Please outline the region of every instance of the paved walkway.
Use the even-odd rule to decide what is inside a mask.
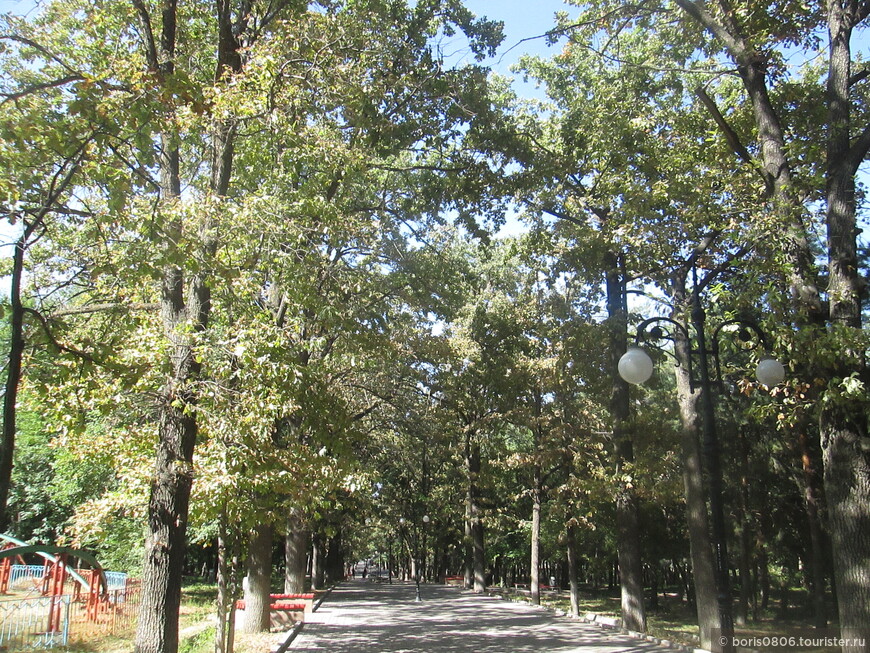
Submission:
[[[662,652],[671,650],[574,620],[556,616],[544,609],[438,585],[422,585],[421,590],[423,601],[416,603],[414,585],[409,583],[380,584],[358,579],[339,584],[310,617],[288,651],[396,653],[405,652],[450,653],[524,653],[532,651],[602,653],[621,653]]]

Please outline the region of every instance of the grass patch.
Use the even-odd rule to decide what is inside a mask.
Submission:
[[[107,636],[95,641],[83,642],[72,644],[66,647],[59,648],[54,650],[66,651],[70,653],[127,653],[132,649],[133,639],[132,634],[128,636]]]
[[[185,583],[182,588],[182,599],[179,614],[179,629],[192,628],[214,615],[217,595],[217,586],[214,584],[202,583],[199,578],[193,581]]]
[[[185,579],[182,589],[182,600],[179,615],[179,653],[211,653],[214,649],[215,627],[211,620],[214,618],[217,589],[215,584],[203,583],[201,579]],[[114,636],[105,636],[98,639],[85,642],[77,642],[59,650],[75,653],[128,653],[132,650],[135,637],[135,624],[128,632]]]
[[[211,653],[214,649],[215,643],[216,630],[214,626],[209,626],[191,637],[186,638],[180,641],[179,646],[178,653]]]
[[[690,646],[697,646],[699,641],[696,611],[693,606],[674,595],[667,594],[658,598],[658,607],[654,609],[647,608],[647,632],[655,637]],[[787,637],[812,636],[807,608],[796,601],[792,601],[785,617],[780,606],[772,606],[756,620],[744,626],[735,628],[735,634],[739,637]],[[579,614],[590,613],[619,618],[621,612],[619,590],[611,591],[590,589],[580,593]],[[558,595],[542,593],[541,598],[542,605],[570,613],[570,600],[566,591]],[[528,593],[492,588],[504,594],[523,600],[530,601]],[[839,653],[839,648],[800,649],[804,653]],[[783,647],[754,647],[763,653],[778,653]],[[834,623],[828,627],[827,633],[836,632],[838,626]]]

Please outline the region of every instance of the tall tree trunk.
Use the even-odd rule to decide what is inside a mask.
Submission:
[[[217,550],[217,570],[216,579],[218,592],[216,602],[217,624],[215,636],[215,653],[228,653],[227,646],[227,627],[230,610],[229,609],[232,598],[229,591],[229,567],[227,539],[226,516],[222,510],[219,520],[219,532]]]
[[[760,618],[760,614],[768,610],[771,593],[770,572],[770,567],[768,551],[767,539],[766,534],[760,541],[758,561],[759,570],[758,574],[759,578],[759,590],[760,598],[758,612],[754,615],[756,621]],[[762,525],[762,532],[767,531]]]
[[[540,544],[541,522],[541,474],[540,467],[536,465],[534,472],[534,486],[532,492],[532,508],[531,541],[530,569],[531,577],[530,582],[531,602],[535,605],[540,605]]]
[[[868,437],[859,435],[861,428],[848,413],[828,409],[824,411],[822,421],[825,474],[825,488],[834,555],[834,569],[841,634],[844,640],[859,639],[867,634],[870,622],[870,526],[870,454],[862,449],[861,441]],[[863,637],[868,646],[843,646],[844,653],[856,653],[870,651],[870,639]]]
[[[807,520],[807,527],[810,537],[810,566],[811,590],[814,618],[815,628],[825,628],[827,624],[826,590],[827,548],[825,544],[825,536],[821,522],[819,476],[815,461],[818,454],[818,442],[811,444],[811,438],[803,423],[798,435],[798,442],[802,471],[800,478],[800,488],[804,497],[804,507]]]
[[[859,273],[857,250],[855,175],[870,146],[870,127],[861,125],[862,132],[856,143],[851,141],[850,89],[851,61],[850,41],[853,27],[868,16],[870,9],[864,2],[827,3],[829,36],[829,68],[827,86],[829,125],[827,156],[827,237],[829,280],[828,290],[830,326],[838,336],[838,356],[830,377],[847,379],[853,374],[866,380],[865,348],[848,344],[859,341],[861,330],[861,300],[866,287]],[[848,392],[841,392],[838,400],[825,402],[822,407],[820,424],[825,490],[834,556],[834,568],[841,634],[846,641],[866,635],[870,625],[870,473],[870,451],[863,397],[850,397]],[[870,650],[870,640],[863,645],[843,645],[844,653],[856,653]]]
[[[240,631],[248,633],[264,632],[269,629],[269,614],[271,583],[273,530],[271,525],[261,524],[254,528],[250,537],[247,564],[247,582],[244,594],[245,607],[244,618]]]
[[[484,531],[480,513],[480,500],[479,477],[481,470],[481,456],[480,445],[476,440],[475,434],[469,432],[466,436],[466,469],[467,475],[466,500],[467,532],[470,536],[471,556],[471,568],[473,579],[473,591],[480,593],[484,592],[486,587],[485,567]]]
[[[749,448],[746,436],[745,429],[738,426],[735,430],[737,440],[739,444],[740,458],[739,517],[739,545],[740,549],[739,564],[740,593],[735,618],[735,625],[745,626],[749,620],[751,547],[750,536],[749,491]]]
[[[640,542],[637,501],[633,482],[624,478],[631,475],[631,467],[634,461],[632,437],[627,427],[630,415],[630,400],[628,383],[621,378],[617,370],[618,362],[626,350],[627,311],[626,306],[625,278],[619,256],[610,251],[605,254],[606,284],[609,330],[609,342],[611,378],[611,394],[610,405],[617,486],[616,507],[617,547],[620,574],[622,623],[624,628],[638,632],[646,632],[646,616],[643,591],[643,567]]]
[[[710,534],[699,437],[701,428],[698,406],[699,393],[692,391],[688,372],[690,352],[690,344],[678,331],[675,335],[675,354],[680,364],[675,367],[676,382],[681,424],[681,448],[683,463],[683,478],[686,503],[686,515],[695,592],[696,608],[700,632],[701,647],[713,651],[712,631],[721,629],[717,595],[717,586]],[[673,299],[675,310],[686,305],[685,288],[675,283]]]
[[[688,393],[688,380],[684,379],[685,391],[680,400],[681,426],[681,445],[683,461],[683,479],[686,502],[686,515],[695,592],[695,600],[701,637],[701,648],[712,649],[711,630],[721,628],[718,611],[717,592],[704,489],[702,480],[703,476],[698,435],[697,413],[694,407],[697,397]]]
[[[471,506],[466,496],[465,509],[464,531],[463,546],[463,585],[465,589],[473,589],[474,585],[474,574],[472,534]]]
[[[239,596],[239,532],[231,531],[225,521],[220,526],[221,531],[218,542],[218,554],[217,575],[218,593],[217,602],[218,624],[215,637],[215,653],[232,653],[235,629],[236,601]]]
[[[6,368],[7,375],[4,389],[2,437],[0,441],[0,532],[6,532],[9,524],[9,518],[7,507],[12,475],[17,421],[16,413],[18,392],[21,380],[23,355],[25,347],[24,332],[24,308],[21,298],[21,289],[27,240],[27,234],[23,234],[16,243],[13,252],[13,261],[10,288],[10,337],[8,358]]]
[[[775,209],[783,216],[784,247],[797,323],[820,331],[826,320],[839,335],[837,361],[825,374],[831,380],[865,375],[866,363],[863,350],[850,350],[851,334],[859,334],[861,327],[861,296],[866,289],[858,272],[855,191],[855,176],[870,147],[870,126],[853,124],[851,113],[851,38],[854,27],[868,18],[870,7],[856,0],[824,3],[828,21],[829,63],[826,87],[827,114],[826,207],[828,270],[828,313],[825,317],[813,270],[813,256],[802,219],[804,208],[794,193],[784,131],[767,91],[767,63],[744,37],[733,12],[727,12],[720,23],[698,0],[675,0],[682,9],[720,39],[735,61],[752,105],[761,149],[762,168]],[[870,527],[870,452],[860,444],[866,439],[866,418],[862,401],[837,390],[842,400],[823,402],[820,417],[825,492],[828,508],[841,630],[844,640],[870,625]],[[844,647],[849,653],[864,649]]]
[[[169,343],[171,371],[158,405],[158,443],[148,511],[148,530],[142,582],[142,594],[134,653],[176,653],[178,646],[178,617],[189,501],[192,484],[192,457],[197,436],[195,383],[200,372],[190,327],[196,332],[204,330],[208,323],[211,305],[206,266],[186,284],[184,270],[177,264],[167,263],[162,272],[161,295],[161,313],[165,335]],[[154,40],[151,18],[144,3],[134,0],[146,40],[146,59],[151,73],[164,85],[174,76],[177,27],[177,0],[167,0],[162,4],[160,40]],[[171,209],[181,197],[180,161],[180,137],[176,132],[168,131],[162,134],[159,156],[161,203]],[[184,240],[184,226],[180,217],[167,219],[164,227],[167,261],[179,260]],[[215,172],[218,160],[213,161],[213,187],[217,178],[228,184],[233,149],[225,142],[220,148],[226,155],[218,157],[222,172]],[[204,226],[202,247],[203,261],[208,261],[216,250],[214,235]],[[226,132],[226,140],[231,143],[232,135]]]
[[[310,537],[310,533],[303,514],[299,508],[294,507],[290,512],[287,523],[287,529],[285,539],[285,570],[284,593],[301,593],[305,591],[308,549]]]
[[[621,589],[621,611],[623,627],[636,632],[646,632],[646,615],[644,603],[642,558],[639,537],[639,530],[637,500],[634,492],[626,488],[617,496],[616,509],[616,520],[618,544],[618,563]],[[622,442],[618,446],[622,451],[617,455],[625,461],[633,461],[633,454],[630,442]],[[621,467],[617,467],[618,475]]]
[[[572,617],[579,617],[579,571],[577,546],[576,525],[569,522],[567,529],[567,538],[566,542],[569,574],[570,600],[570,611]]]
[[[323,535],[319,531],[312,534],[312,561],[311,590],[320,590],[324,588],[325,574],[325,543]]]
[[[341,581],[344,577],[344,571],[345,567],[344,560],[345,553],[343,549],[343,540],[340,528],[329,540],[326,559],[326,568],[327,580],[330,585]]]
[[[176,374],[164,392],[163,404],[159,408],[159,432],[155,470],[152,482],[149,506],[148,532],[145,544],[146,551],[135,653],[175,653],[178,645],[178,624],[189,500],[192,484],[192,459],[197,430],[195,419],[189,407],[194,403],[192,391],[182,388],[194,374],[195,363],[189,346],[180,345],[175,349],[178,353]]]

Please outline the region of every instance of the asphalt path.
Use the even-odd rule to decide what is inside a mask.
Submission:
[[[314,613],[308,615],[304,626],[291,645],[289,651],[344,653],[357,652],[402,653],[418,652],[445,653],[524,653],[533,651],[603,653],[652,653],[672,650],[591,624],[555,615],[547,609],[440,585],[421,585],[422,601],[416,603],[413,583],[377,583],[369,579],[356,579],[338,585]]]

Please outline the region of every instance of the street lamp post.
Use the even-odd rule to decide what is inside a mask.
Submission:
[[[400,518],[399,522],[400,526],[400,533],[404,538],[410,554],[411,553],[414,566],[415,596],[415,602],[421,602],[422,598],[420,590],[421,576],[421,563],[419,553],[419,542],[420,536],[415,527],[414,537],[412,542],[410,536],[404,533],[402,527],[407,523],[404,518]],[[425,534],[425,527],[430,521],[429,515],[423,515],[421,529]]]
[[[416,589],[416,596],[415,601],[419,602],[422,601],[420,590],[422,567],[423,563],[419,554],[419,544],[420,534],[415,539],[415,569],[416,573],[415,577]],[[421,530],[424,543],[423,552],[423,557],[425,557],[425,529],[430,520],[429,516],[424,514],[422,517],[422,521]]]
[[[387,538],[388,549],[387,558],[388,584],[392,585],[392,574],[393,562],[392,545],[393,537],[391,533]]]
[[[703,449],[709,480],[711,523],[711,538],[715,555],[718,609],[720,618],[722,651],[733,652],[733,622],[723,501],[722,495],[723,487],[719,445],[711,387],[722,384],[721,366],[719,359],[719,338],[725,328],[732,325],[739,327],[738,337],[744,341],[750,341],[753,333],[768,352],[769,348],[765,335],[758,325],[749,320],[735,319],[724,321],[714,329],[708,344],[706,332],[706,314],[700,302],[699,289],[696,281],[691,296],[691,327],[672,319],[664,317],[649,318],[638,325],[635,347],[631,347],[619,360],[618,369],[620,376],[629,383],[642,384],[652,375],[653,361],[638,344],[665,338],[673,340],[675,332],[681,333],[689,344],[688,373],[691,391],[700,390]],[[764,357],[756,368],[756,376],[760,383],[769,386],[777,385],[784,379],[784,369],[781,363],[770,357]],[[672,334],[666,336],[659,324],[669,325]],[[693,354],[697,359],[697,368],[693,369]],[[696,339],[692,343],[692,329]]]

